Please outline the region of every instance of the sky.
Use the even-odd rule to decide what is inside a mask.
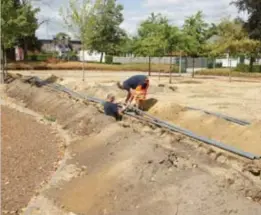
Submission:
[[[181,27],[183,24],[185,18],[194,14],[200,10],[204,13],[204,19],[208,22],[212,22],[216,23],[225,17],[229,17],[233,18],[239,15],[244,18],[245,14],[238,14],[238,10],[232,5],[230,5],[231,0],[157,0],[117,0],[117,2],[123,5],[124,9],[123,13],[124,17],[124,21],[121,25],[122,28],[126,30],[129,34],[134,35],[141,21],[145,20],[152,12],[156,13],[160,13],[164,15],[174,24]],[[66,32],[73,38],[75,38],[75,34],[68,29],[64,24],[63,19],[60,14],[60,8],[68,6],[68,0],[44,0],[40,1],[33,1],[34,6],[39,7],[40,11],[38,17],[39,22],[46,20],[48,20],[38,28],[36,35],[39,39],[52,39],[54,35],[60,32]]]

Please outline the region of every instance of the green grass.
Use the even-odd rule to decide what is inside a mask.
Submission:
[[[56,118],[52,116],[44,116],[44,119],[47,121],[51,122],[55,122],[56,120]]]
[[[8,69],[13,70],[81,70],[83,64],[80,62],[60,62],[56,63],[38,62],[14,62],[8,64]],[[83,63],[86,70],[112,71],[148,71],[149,69],[149,65],[147,64],[111,64],[91,63]],[[158,72],[160,71],[165,72],[169,72],[170,66],[166,64],[151,64],[151,71],[154,72]],[[174,72],[177,71],[178,66],[174,66]]]
[[[208,69],[196,72],[197,75],[201,75],[218,76],[229,76],[229,69],[227,68],[219,68],[217,69]],[[261,78],[261,73],[250,73],[244,72],[231,71],[231,75],[234,77],[246,77]]]

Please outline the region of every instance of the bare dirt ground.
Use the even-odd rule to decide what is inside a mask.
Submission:
[[[229,82],[227,77],[211,77],[197,76],[194,80],[188,75],[180,77],[173,75],[172,84],[168,84],[170,78],[166,77],[158,78],[156,73],[151,78],[152,86],[150,89],[148,96],[158,99],[161,103],[168,102],[172,102],[184,106],[190,106],[218,112],[242,119],[249,120],[261,120],[261,79],[245,78],[233,78],[231,83]],[[110,87],[117,81],[125,79],[135,74],[146,74],[148,73],[136,72],[110,72],[88,71],[85,72],[85,81],[82,83],[82,71],[57,71],[14,71],[14,74],[18,72],[25,75],[36,75],[40,77],[46,77],[51,74],[53,74],[64,79],[61,83],[73,88],[78,91],[86,92],[90,93],[90,86],[100,84],[96,89],[101,93],[95,93],[100,97],[105,97],[103,87],[112,91],[115,92],[115,89]],[[168,87],[159,89],[156,86],[160,84],[167,86]],[[168,90],[169,85],[173,87],[174,91]],[[120,98],[125,94],[119,94]]]
[[[34,117],[22,112],[16,110],[5,105],[1,105],[1,109],[2,143],[1,154],[2,176],[1,184],[2,190],[1,194],[2,214],[19,214],[22,208],[26,207],[31,198],[35,195],[37,191],[49,178],[55,168],[57,162],[63,155],[59,147],[63,141],[52,128],[46,125],[37,121]]]
[[[171,134],[156,127],[146,125],[131,119],[125,118],[124,122],[118,123],[111,118],[105,116],[93,105],[74,100],[63,94],[54,91],[46,87],[37,88],[16,80],[8,85],[6,91],[7,95],[23,103],[29,108],[42,114],[54,117],[57,121],[68,133],[74,141],[69,145],[68,150],[71,156],[50,182],[46,189],[27,207],[26,214],[39,214],[43,215],[52,214],[64,215],[75,214],[89,214],[93,215],[108,214],[129,214],[133,215],[162,214],[171,215],[175,214],[208,215],[232,214],[253,215],[261,214],[261,180],[260,176],[261,166],[260,161],[250,161],[209,147],[201,143],[196,142],[177,133]],[[98,86],[90,81],[82,85],[66,78],[63,83],[67,82],[68,86],[75,87],[76,90],[101,97],[110,91],[118,92],[119,97],[122,92],[115,91],[115,87],[111,81],[103,83]],[[161,90],[165,93],[170,93],[169,98],[173,98],[175,92],[167,87],[161,88],[154,85],[154,90]]]
[[[197,134],[222,142],[247,152],[261,155],[261,82],[253,82],[253,79],[234,78],[231,84],[226,78],[218,77],[206,78],[204,77],[193,79],[189,77],[173,77],[171,85],[167,77],[153,77],[151,79],[151,84],[148,94],[148,98],[158,102],[148,111],[152,114],[179,126],[190,130]],[[107,93],[115,93],[119,101],[124,99],[126,92],[119,90],[116,86],[116,81],[122,81],[135,73],[105,73],[102,75],[95,73],[87,73],[85,82],[73,77],[70,77],[70,73],[64,74],[64,79],[59,82],[74,90],[84,94],[100,98],[105,99]],[[232,123],[220,118],[214,117],[198,111],[186,110],[187,106],[225,114],[233,117],[251,122],[251,126],[243,126]]]

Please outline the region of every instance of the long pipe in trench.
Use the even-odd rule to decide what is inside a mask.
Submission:
[[[192,138],[208,144],[222,149],[233,153],[252,160],[256,159],[260,159],[261,157],[260,155],[256,155],[248,152],[243,151],[234,147],[227,145],[221,142],[204,137],[196,134],[191,131],[166,122],[155,117],[147,113],[136,108],[133,109],[141,115],[138,119],[143,120],[161,127],[163,127],[169,130],[183,134]],[[78,98],[101,104],[105,102],[104,100],[98,98],[86,96],[79,93],[73,91],[59,84],[50,83],[46,83],[37,77],[34,77],[35,81],[41,86],[46,85],[56,90],[64,92],[70,95],[75,98]],[[137,117],[136,115],[132,113],[126,112],[127,115],[133,117]],[[148,119],[144,118],[145,115]]]

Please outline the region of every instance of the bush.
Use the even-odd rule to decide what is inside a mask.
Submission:
[[[210,69],[214,68],[214,62],[210,62],[209,64],[208,62],[207,68]],[[222,68],[223,64],[222,66],[222,63],[216,63],[215,66],[215,68]]]
[[[112,64],[113,62],[113,56],[109,55],[106,55],[105,58],[105,63],[108,64]]]
[[[236,68],[235,67],[235,71],[240,72],[250,72],[250,66],[246,64],[238,64]],[[253,71],[251,72],[256,73],[261,73],[261,65],[253,65]]]
[[[45,61],[49,58],[54,56],[53,55],[52,53],[41,53],[39,54],[32,54],[28,55],[28,58],[26,58],[30,61]]]

